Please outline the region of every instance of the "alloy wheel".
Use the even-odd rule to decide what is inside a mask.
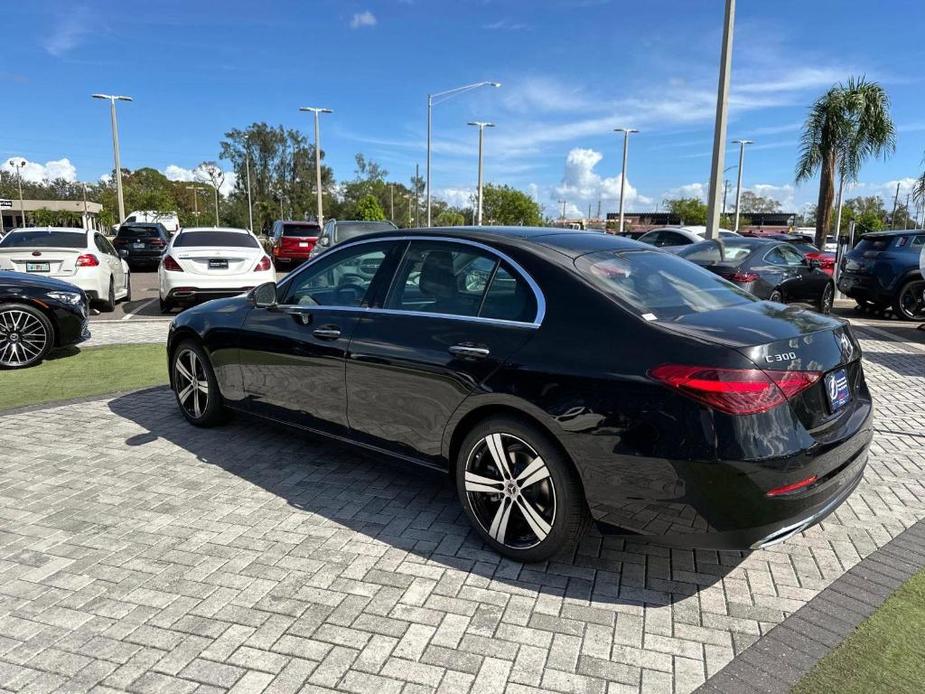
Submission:
[[[821,313],[827,314],[831,312],[834,302],[834,289],[832,284],[827,284],[822,295],[821,306]]]
[[[541,543],[551,532],[556,513],[556,496],[552,478],[545,462],[530,445],[518,437],[505,433],[492,433],[478,441],[469,454],[465,467],[464,483],[468,501],[476,519],[488,535],[497,542],[512,549],[528,549]]]
[[[913,320],[925,316],[925,282],[910,282],[903,287],[898,303],[902,317],[908,320]]]
[[[202,417],[207,408],[210,395],[209,390],[209,381],[203,363],[192,349],[184,349],[175,357],[174,372],[174,385],[178,402],[188,415],[196,419]]]
[[[28,312],[17,308],[0,309],[0,365],[7,367],[21,367],[37,361],[45,351],[49,340],[49,335],[45,325],[35,316]]]

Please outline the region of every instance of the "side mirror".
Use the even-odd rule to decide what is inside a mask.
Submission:
[[[320,245],[325,247],[330,246],[330,244],[331,240],[329,236],[323,236],[319,241]]]
[[[269,308],[277,305],[277,286],[275,282],[267,282],[256,287],[252,290],[251,297],[254,303],[255,307],[262,308]]]

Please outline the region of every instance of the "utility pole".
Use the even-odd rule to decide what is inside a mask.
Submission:
[[[389,186],[390,196],[390,221],[394,222],[394,184],[390,182]]]
[[[734,231],[739,232],[740,212],[740,203],[742,188],[742,182],[745,146],[754,142],[752,141],[743,139],[733,141],[740,146],[737,181],[736,198],[736,210],[734,226]]]
[[[21,170],[27,163],[25,159],[22,159],[18,161],[11,160],[11,164],[17,169],[17,179],[20,202],[21,222],[21,226],[25,227],[26,225],[23,196]]]
[[[414,191],[414,215],[416,220],[418,220],[418,224],[420,224],[419,195],[418,187],[419,173],[419,166],[417,163],[415,166]]]
[[[196,186],[186,186],[186,189],[193,191],[194,211],[194,217],[198,226],[200,213],[198,207],[198,195],[200,188]]]
[[[596,217],[597,221],[600,221],[601,217],[601,208],[602,202],[600,197],[597,203],[597,213]]]
[[[623,234],[624,230],[624,205],[625,189],[627,174],[628,142],[630,133],[638,133],[638,130],[629,128],[616,128],[614,132],[622,132],[624,136],[621,179],[619,211],[619,229],[618,233]]]
[[[724,178],[723,194],[722,211],[722,215],[725,216],[726,212],[727,192],[728,190],[729,180]]]
[[[477,187],[477,218],[476,225],[481,227],[483,215],[483,148],[484,128],[494,128],[494,123],[478,121],[468,122],[468,125],[478,127],[479,132],[478,147],[478,164]]]
[[[897,182],[896,191],[894,198],[894,204],[893,211],[891,217],[891,223],[890,227],[892,230],[895,226],[895,222],[896,214],[898,206],[898,199],[900,187],[900,182]]]
[[[91,98],[109,100],[111,107],[111,123],[116,181],[119,216],[120,225],[124,220],[125,216],[122,182],[120,152],[118,129],[116,110],[116,101],[126,101],[130,102],[134,99],[129,96],[124,96],[101,94],[93,94]]]
[[[565,200],[558,200],[559,204],[561,204],[561,216],[560,218],[563,223],[565,220],[565,208],[567,201]]]
[[[254,234],[252,203],[251,182],[249,160],[249,152],[247,139],[245,136],[245,160],[246,174],[247,194],[248,206],[249,230]]]
[[[315,158],[316,180],[316,198],[317,218],[318,224],[323,226],[323,206],[320,156],[321,152],[320,143],[320,136],[319,115],[322,113],[333,113],[332,109],[317,107],[300,107],[299,111],[308,112],[312,112],[314,115]]]
[[[725,147],[728,111],[728,99],[732,61],[732,51],[735,8],[735,0],[726,0],[723,36],[718,84],[717,101],[709,194],[707,225],[704,238],[709,239],[717,238],[720,218],[720,181],[725,159]]]

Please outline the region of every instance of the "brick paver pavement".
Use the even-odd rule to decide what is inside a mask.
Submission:
[[[925,514],[925,355],[893,342],[865,339],[868,377],[877,400],[877,430],[864,483],[826,523],[771,549],[746,553],[674,550],[589,535],[572,559],[527,567],[500,558],[480,544],[468,527],[449,484],[438,476],[374,459],[360,451],[239,418],[220,429],[198,430],[184,423],[165,389],[1,417],[0,443],[0,688],[15,691],[245,691],[456,692],[688,692],[853,565]]]
[[[92,321],[90,325],[91,338],[79,346],[88,347],[116,344],[141,343],[166,343],[170,319],[155,319],[151,320],[129,319],[130,320]]]

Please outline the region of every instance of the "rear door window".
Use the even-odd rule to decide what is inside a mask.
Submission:
[[[650,251],[601,251],[580,256],[575,263],[580,274],[603,292],[634,313],[648,320],[674,320],[690,314],[712,311],[757,301],[755,297],[711,272],[672,254]]]

